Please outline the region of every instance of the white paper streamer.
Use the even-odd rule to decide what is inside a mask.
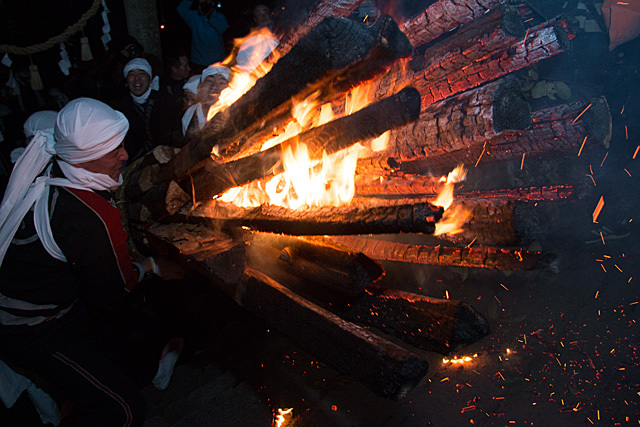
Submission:
[[[71,67],[71,62],[69,61],[69,57],[65,46],[62,42],[59,44],[60,48],[60,55],[61,59],[58,63],[58,65],[60,69],[65,76],[69,76],[69,70]]]
[[[102,0],[102,4],[103,10],[101,14],[104,24],[102,28],[103,36],[102,34],[101,40],[103,44],[106,52],[108,49],[108,44],[111,40],[110,33],[111,30],[110,25],[108,18],[108,13],[110,12],[106,4],[105,0]]]

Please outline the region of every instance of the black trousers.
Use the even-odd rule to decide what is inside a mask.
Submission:
[[[157,371],[162,349],[167,340],[159,321],[152,312],[141,306],[130,306],[114,317],[95,319],[88,316],[82,307],[75,308],[61,319],[32,327],[0,327],[0,358],[34,373],[62,391],[75,406],[74,425],[85,426],[133,426],[142,425],[146,414],[146,404],[139,389],[151,381]]]

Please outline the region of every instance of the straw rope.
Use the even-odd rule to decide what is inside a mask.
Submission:
[[[91,19],[97,12],[101,5],[101,0],[94,0],[92,6],[81,17],[75,24],[71,25],[64,30],[64,32],[41,43],[26,47],[22,47],[10,45],[0,45],[0,51],[17,55],[29,55],[45,51],[58,44],[65,41],[74,34],[83,29],[89,19]]]

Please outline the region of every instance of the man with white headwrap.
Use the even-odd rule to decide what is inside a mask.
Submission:
[[[195,90],[196,100],[193,104],[189,106],[182,117],[182,129],[183,135],[192,135],[202,129],[207,122],[206,118],[210,107],[218,101],[220,94],[229,84],[231,76],[231,72],[229,68],[220,64],[213,64],[205,68],[200,76]],[[192,91],[193,82],[190,87],[185,84],[185,90]]]
[[[85,425],[141,425],[147,408],[138,388],[152,382],[159,388],[166,387],[182,343],[174,341],[171,347],[165,347],[166,356],[158,362],[167,338],[151,317],[131,309],[136,287],[146,273],[153,272],[165,278],[171,278],[172,266],[167,261],[149,258],[140,263],[133,263],[126,246],[127,235],[122,228],[120,212],[114,205],[111,193],[122,183],[121,168],[127,156],[122,143],[129,126],[123,114],[96,100],[82,98],[69,102],[57,116],[54,144],[41,131],[37,133],[15,166],[0,207],[0,359],[30,370],[62,389],[78,408],[78,423]]]
[[[181,146],[181,137],[179,127],[180,111],[178,106],[170,95],[164,91],[159,91],[159,81],[158,76],[152,77],[152,67],[147,60],[142,58],[135,58],[127,63],[123,72],[129,92],[120,101],[118,108],[129,120],[130,128],[125,139],[125,147],[130,156],[131,162],[153,150],[156,146],[164,145]]]

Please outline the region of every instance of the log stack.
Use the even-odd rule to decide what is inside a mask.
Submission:
[[[471,189],[456,187],[453,204],[445,210],[433,201],[445,185],[437,174],[445,174],[461,163],[473,168],[481,163],[566,155],[608,146],[612,123],[606,98],[585,99],[533,111],[517,72],[566,51],[574,35],[566,32],[571,26],[560,17],[527,27],[522,19],[522,10],[498,0],[435,0],[423,12],[398,23],[386,15],[371,26],[344,19],[359,5],[359,0],[318,0],[296,27],[281,35],[277,62],[244,96],[216,115],[168,162],[145,161],[131,173],[126,187],[129,225],[145,236],[144,242],[194,268],[239,304],[288,335],[304,349],[349,374],[383,397],[402,398],[428,371],[424,351],[446,354],[485,336],[490,331],[484,316],[462,301],[442,300],[378,286],[386,262],[394,262],[521,271],[549,267],[555,256],[547,252],[525,250],[528,217],[521,208],[531,202],[561,200],[576,196],[571,182],[531,188]],[[358,160],[353,201],[347,206],[313,206],[296,210],[264,204],[248,208],[221,201],[218,196],[229,188],[262,181],[283,171],[281,156],[285,149],[305,144],[314,159],[359,144],[366,146],[383,133],[389,137],[387,147]],[[294,122],[292,106],[312,94],[319,103],[330,105],[337,118],[323,125],[307,129],[264,151],[262,144]],[[388,239],[391,233],[432,234],[455,208],[471,213],[460,234],[438,236],[444,244],[406,244]],[[368,88],[370,105],[352,114],[345,105],[356,89]]]

